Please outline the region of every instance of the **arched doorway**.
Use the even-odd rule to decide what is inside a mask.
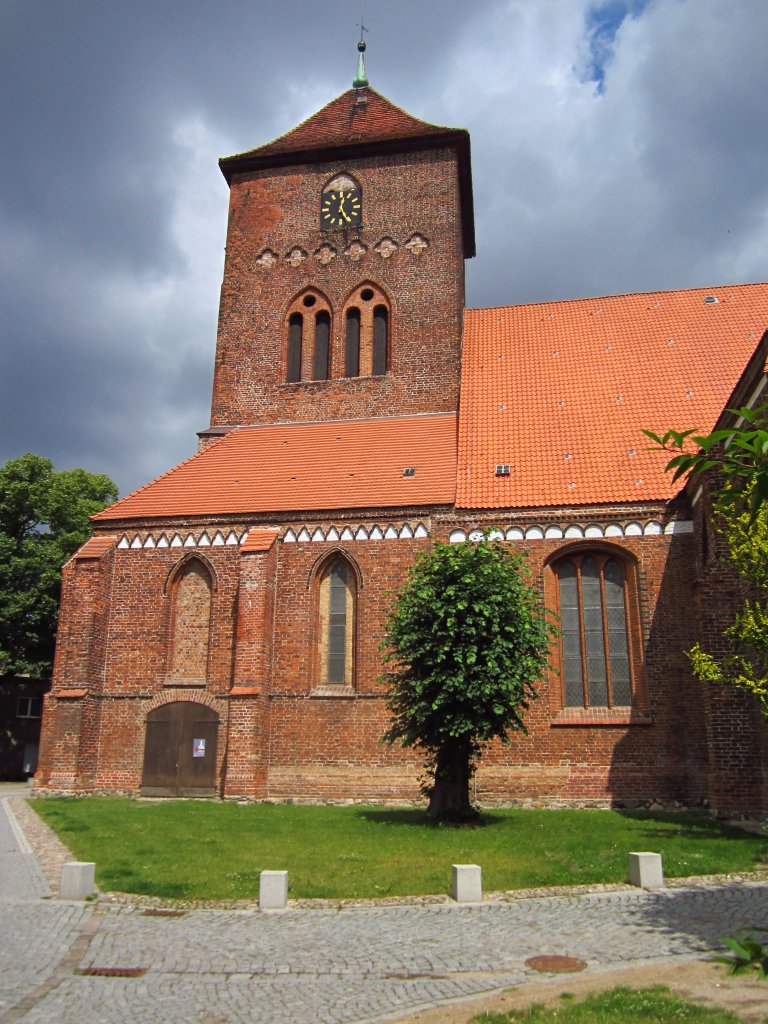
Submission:
[[[192,701],[178,701],[163,705],[147,715],[141,794],[148,796],[215,796],[216,758],[219,715],[206,705]]]

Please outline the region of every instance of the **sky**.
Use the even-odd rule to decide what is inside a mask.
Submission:
[[[351,86],[356,69],[360,17],[367,27],[367,71],[371,86],[410,113],[433,123],[468,128],[471,138],[478,255],[467,263],[467,305],[488,306],[768,280],[768,4],[763,0],[479,0],[457,4],[432,0],[368,0],[357,4],[328,0],[2,0],[0,18],[0,463],[30,451],[49,457],[56,468],[108,473],[125,495],[194,453],[197,431],[208,426],[228,196],[217,158],[258,146],[285,132]]]

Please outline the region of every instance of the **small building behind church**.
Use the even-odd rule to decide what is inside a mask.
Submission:
[[[560,616],[562,631],[523,735],[488,750],[476,778],[479,801],[570,806],[702,806],[727,815],[768,812],[768,731],[754,700],[741,692],[703,687],[693,680],[685,653],[697,639],[715,642],[739,589],[718,559],[705,487],[674,485],[641,430],[714,426],[730,400],[761,401],[768,320],[768,283],[476,309],[465,308],[464,264],[475,252],[469,135],[415,119],[372,89],[361,74],[352,88],[273,142],[219,162],[231,192],[210,420],[192,458],[94,517],[94,535],[66,564],[53,686],[47,697],[37,790],[252,799],[399,801],[419,798],[419,754],[380,743],[388,723],[379,646],[391,601],[417,555],[435,542],[474,543],[487,532],[524,552],[546,605]]]

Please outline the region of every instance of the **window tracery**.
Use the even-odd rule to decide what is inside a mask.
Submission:
[[[633,564],[616,552],[599,549],[584,549],[570,552],[551,564],[558,613],[560,617],[559,668],[562,703],[563,708],[629,708],[637,703],[641,675],[636,572]]]
[[[354,568],[341,554],[331,558],[320,571],[318,579],[317,612],[317,657],[318,665],[317,678],[320,686],[352,686],[354,675],[354,652],[356,621],[357,580]]]

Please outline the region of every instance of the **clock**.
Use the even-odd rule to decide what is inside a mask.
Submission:
[[[337,230],[360,224],[362,219],[362,209],[361,192],[359,188],[336,190],[324,192],[321,197],[321,227],[327,230]]]

